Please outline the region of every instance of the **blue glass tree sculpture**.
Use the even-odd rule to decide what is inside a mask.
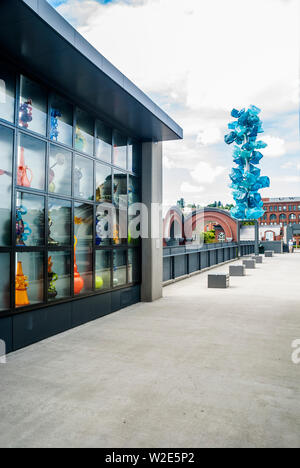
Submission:
[[[230,175],[231,183],[230,187],[233,189],[233,197],[236,203],[231,212],[231,216],[237,220],[256,220],[260,218],[264,215],[263,204],[261,196],[258,192],[262,189],[270,186],[270,178],[261,176],[261,170],[257,167],[264,155],[259,150],[264,149],[268,145],[261,140],[257,141],[258,135],[264,132],[262,128],[262,122],[259,117],[260,109],[255,106],[251,106],[248,110],[243,109],[240,111],[233,109],[230,115],[237,120],[229,123],[228,127],[231,132],[225,136],[225,143],[229,145],[235,142],[235,146],[233,152],[233,157],[236,167],[233,167]]]

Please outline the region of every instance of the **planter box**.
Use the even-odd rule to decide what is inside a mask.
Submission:
[[[208,288],[228,288],[229,286],[229,275],[227,274],[209,274],[208,277]]]
[[[229,275],[231,276],[238,277],[245,276],[246,274],[246,269],[244,265],[231,265],[229,268]]]
[[[256,261],[252,259],[253,260],[243,260],[243,265],[244,265],[246,269],[255,269],[256,267]]]

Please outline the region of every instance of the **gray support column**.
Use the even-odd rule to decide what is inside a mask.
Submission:
[[[237,235],[238,251],[238,258],[242,257],[241,256],[241,245],[240,241],[241,233],[241,225],[240,221],[237,221]]]
[[[255,255],[259,255],[259,222],[257,221],[255,221]]]
[[[154,143],[150,142],[142,144],[142,203],[147,207],[148,213],[148,238],[142,238],[142,273],[141,300],[144,302],[151,302],[162,297],[163,254],[162,215],[162,142]]]

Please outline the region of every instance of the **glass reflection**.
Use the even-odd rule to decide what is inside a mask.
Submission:
[[[96,251],[96,269],[95,288],[97,291],[111,289],[111,252],[106,250]]]
[[[54,301],[64,299],[70,297],[71,275],[71,260],[69,252],[63,252],[51,252],[48,258],[48,301]]]
[[[93,290],[93,258],[92,254],[93,248],[92,242],[93,238],[93,206],[85,204],[76,203],[75,206],[74,231],[75,236],[74,243],[75,243],[74,250],[75,254],[74,269],[74,291],[75,295],[83,294]]]
[[[49,246],[61,246],[70,245],[71,237],[71,202],[52,198],[49,198],[48,207],[48,242]]]
[[[51,100],[50,119],[50,139],[53,141],[59,142],[72,147],[73,127],[73,108],[71,104],[70,104],[62,98],[56,95],[53,95]]]
[[[0,118],[12,123],[14,122],[15,104],[15,74],[9,71],[7,65],[0,62]]]
[[[99,159],[108,163],[111,163],[112,153],[112,130],[100,121],[98,119],[96,122],[96,157]]]
[[[12,175],[12,166],[13,144],[14,133],[13,131],[2,126],[0,126],[0,149],[1,153],[0,172],[0,246],[7,246],[11,244],[11,197]]]
[[[24,134],[19,134],[18,160],[17,179],[17,185],[23,187],[44,190],[45,186],[45,160],[46,144],[42,141]]]
[[[89,114],[82,110],[77,109],[76,114],[76,125],[75,142],[75,146],[76,150],[87,153],[91,155],[93,154],[94,134],[94,122],[93,118],[89,116]]]
[[[84,157],[85,156],[75,155],[74,182],[74,196],[77,198],[82,198],[88,200],[93,200],[93,161],[89,159]]]
[[[115,131],[114,134],[114,142],[113,161],[114,165],[124,169],[126,170],[127,168],[127,137],[123,135],[117,131]]]
[[[10,305],[10,253],[0,253],[0,311],[4,310],[9,309]]]
[[[49,166],[49,178],[48,176],[49,187],[48,189],[50,193],[56,193],[62,195],[71,196],[71,181],[72,153],[58,146],[52,144],[50,145]]]
[[[19,120],[19,124],[22,128],[30,130],[46,136],[47,112],[47,92],[42,86],[21,75],[20,86]]]
[[[127,251],[125,250],[114,250],[113,253],[113,287],[117,287],[125,285],[127,282]]]

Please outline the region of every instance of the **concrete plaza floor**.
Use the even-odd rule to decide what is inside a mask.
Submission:
[[[164,288],[164,298],[152,304],[139,304],[12,354],[8,358],[8,363],[0,366],[0,447],[271,447],[300,447],[300,365],[292,364],[292,341],[300,338],[300,254],[286,254],[267,259],[244,278],[231,278],[231,288],[226,290],[210,290],[206,288],[207,272]],[[213,271],[229,271],[227,265]]]

